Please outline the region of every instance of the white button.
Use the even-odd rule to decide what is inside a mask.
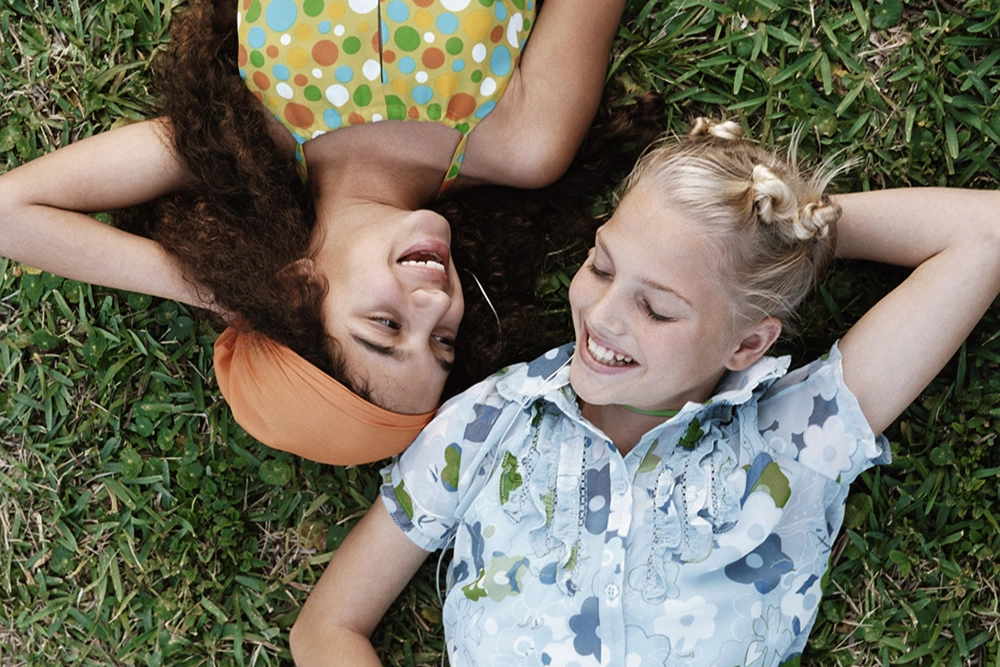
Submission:
[[[629,486],[627,482],[623,480],[617,480],[614,485],[614,492],[619,495],[625,495],[628,490]]]
[[[618,596],[620,591],[618,586],[614,584],[608,584],[605,589],[605,595],[608,600],[615,600]]]

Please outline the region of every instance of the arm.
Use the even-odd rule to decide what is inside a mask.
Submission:
[[[844,209],[838,232],[838,256],[916,267],[912,274],[855,324],[840,342],[846,384],[850,387],[875,433],[880,433],[916,398],[956,351],[1000,291],[1000,191],[978,191],[931,188],[915,188],[845,195],[834,198]]]
[[[91,217],[87,213],[117,209],[149,201],[182,189],[188,174],[173,150],[169,127],[163,119],[133,124],[90,137],[28,163],[0,177],[0,254],[36,267],[71,279],[173,299],[201,307],[209,307],[210,294],[187,281],[179,264],[154,241],[118,230]]]
[[[356,667],[380,664],[369,639],[371,634],[391,604],[413,576],[428,554],[410,541],[393,521],[381,499],[377,499],[371,508],[343,542],[304,605],[291,631],[290,642],[295,663],[300,667],[342,665]]]
[[[496,108],[470,135],[467,155],[488,156],[490,163],[483,168],[475,163],[464,162],[462,174],[486,181],[521,187],[540,187],[557,179],[568,168],[593,120],[602,95],[611,47],[624,6],[624,0],[601,0],[597,2],[566,0],[547,0],[540,10],[516,71]]]

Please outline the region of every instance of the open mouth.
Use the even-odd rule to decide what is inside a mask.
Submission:
[[[398,260],[399,264],[405,266],[412,266],[416,267],[434,269],[442,272],[446,271],[446,263],[447,259],[434,252],[418,251],[407,254]]]
[[[596,343],[592,338],[588,336],[587,341],[587,348],[592,358],[603,365],[618,367],[631,365],[635,363],[632,358],[626,355],[618,354]]]

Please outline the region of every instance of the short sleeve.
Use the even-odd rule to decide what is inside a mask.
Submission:
[[[382,471],[381,495],[393,520],[416,545],[428,551],[443,548],[450,540],[461,515],[465,499],[473,497],[478,487],[488,476],[483,471],[489,463],[491,436],[503,413],[503,401],[495,393],[495,379],[491,378],[450,400],[441,407],[435,417],[410,446]]]
[[[759,401],[758,426],[764,439],[776,452],[797,460],[803,465],[839,483],[849,484],[863,471],[874,465],[890,463],[891,457],[889,443],[883,435],[875,435],[868,424],[857,400],[843,380],[842,357],[835,343],[829,353],[817,360],[782,377],[769,388]]]

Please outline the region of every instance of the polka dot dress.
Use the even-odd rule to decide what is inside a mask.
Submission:
[[[445,189],[457,176],[469,131],[496,106],[514,70],[535,18],[535,0],[240,0],[238,63],[246,85],[301,143],[339,127],[388,120],[415,120],[439,122],[458,130],[464,135],[441,188]]]

